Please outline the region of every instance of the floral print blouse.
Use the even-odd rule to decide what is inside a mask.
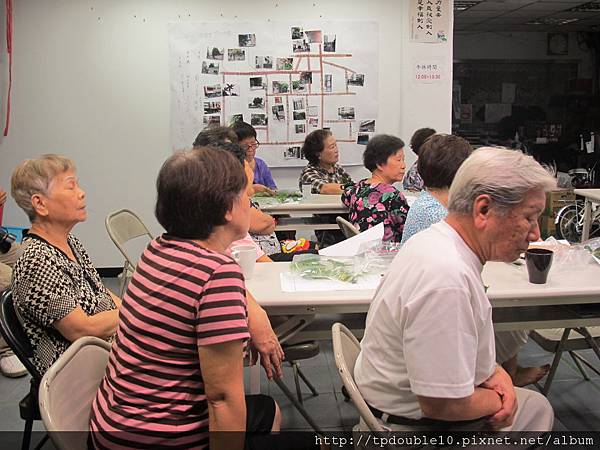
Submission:
[[[409,208],[407,201],[403,194],[393,186],[385,183],[369,184],[365,178],[354,185],[346,188],[341,197],[342,201],[349,209],[349,221],[359,228],[361,232],[382,222],[384,223],[384,241],[401,242],[404,225]]]

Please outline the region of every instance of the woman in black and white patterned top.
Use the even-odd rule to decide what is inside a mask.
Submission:
[[[16,168],[12,176],[12,196],[29,217],[32,225],[23,242],[24,254],[17,260],[13,272],[12,287],[15,306],[22,317],[25,330],[31,341],[34,352],[34,363],[42,376],[75,339],[85,336],[95,336],[105,339],[112,339],[118,323],[118,309],[122,301],[105,288],[85,249],[76,237],[70,234],[73,227],[86,219],[85,193],[78,184],[73,162],[67,158],[59,155],[44,155],[39,158],[25,161]]]

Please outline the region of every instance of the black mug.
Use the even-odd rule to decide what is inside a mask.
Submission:
[[[530,282],[537,284],[546,284],[548,274],[552,264],[553,256],[553,251],[551,250],[539,248],[533,248],[526,251],[525,258]]]

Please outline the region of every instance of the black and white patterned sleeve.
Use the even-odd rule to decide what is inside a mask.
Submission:
[[[63,318],[75,309],[78,305],[78,300],[80,293],[76,290],[72,280],[61,268],[55,259],[45,252],[27,252],[17,262],[13,275],[13,297],[17,308],[22,315],[42,326],[48,327],[54,322]]]

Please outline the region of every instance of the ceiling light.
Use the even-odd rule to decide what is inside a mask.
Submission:
[[[526,25],[560,25],[558,26],[564,25],[575,22],[579,20],[578,18],[555,18],[549,17],[547,18],[542,18],[527,22],[526,21]]]
[[[600,3],[593,2],[589,2],[574,7],[570,9],[569,9],[565,11],[572,12],[587,12],[598,13],[600,10]]]
[[[454,11],[464,11],[482,2],[484,0],[474,0],[468,1],[456,0],[453,7]]]

